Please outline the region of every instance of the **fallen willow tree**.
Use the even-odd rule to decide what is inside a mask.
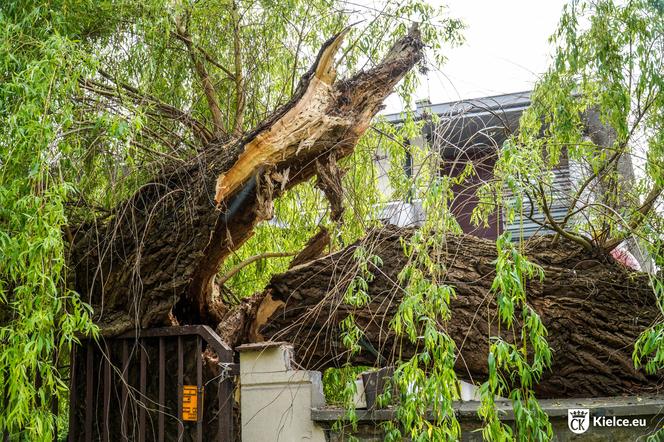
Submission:
[[[351,309],[339,300],[354,273],[349,248],[321,257],[363,237],[379,201],[373,155],[387,151],[391,166],[402,166],[406,154],[431,158],[420,181],[395,172],[391,198],[449,202],[431,189],[450,178],[440,163],[459,145],[403,146],[422,133],[422,127],[408,116],[403,126],[371,125],[385,98],[397,89],[407,102],[415,89],[414,66],[440,68],[443,49],[459,41],[460,22],[437,13],[423,0],[405,0],[372,9],[373,19],[336,35],[350,18],[345,2],[182,2],[107,0],[72,6],[72,1],[51,1],[49,9],[3,1],[0,11],[5,46],[0,98],[0,284],[0,385],[6,386],[0,406],[0,432],[31,440],[51,440],[56,405],[66,402],[67,358],[79,334],[95,335],[95,324],[108,336],[137,328],[175,324],[206,324],[216,327],[232,343],[288,338],[297,345],[302,366],[324,369],[349,359],[338,331]],[[490,179],[477,192],[480,223],[498,208],[508,217],[529,211],[510,205],[504,187],[545,215],[530,220],[570,242],[545,248],[530,244],[529,258],[544,267],[544,281],[519,286],[519,307],[532,305],[546,324],[554,361],[536,390],[543,395],[597,395],[657,391],[660,381],[632,368],[643,364],[651,374],[664,365],[663,324],[644,275],[627,273],[604,255],[627,241],[644,242],[656,268],[662,266],[662,159],[662,7],[644,0],[618,6],[608,0],[566,10],[556,35],[556,62],[538,84],[519,123],[519,132],[500,145]],[[449,269],[442,282],[457,292],[435,338],[458,347],[457,372],[474,381],[482,381],[494,353],[487,354],[487,340],[498,335],[493,292],[489,290],[496,244],[448,235],[440,259]],[[366,242],[382,255],[383,264],[373,268],[369,304],[353,311],[366,336],[354,343],[363,350],[350,361],[363,364],[391,364],[420,350],[393,337],[390,325],[405,289],[397,276],[405,258],[398,245],[410,232],[373,232]],[[572,161],[581,166],[582,180],[569,196],[570,209],[561,221],[556,215],[553,184],[556,166]],[[432,364],[448,377],[425,372],[435,389],[451,392],[456,387],[448,353]],[[253,263],[271,268],[258,283],[237,284]],[[595,109],[598,125],[612,128],[598,139],[581,119]],[[234,293],[261,293],[237,305],[223,301]],[[292,270],[263,287],[268,275],[282,272],[290,255]],[[645,164],[639,174],[630,175],[632,156]],[[306,72],[301,63],[322,46],[312,66]],[[662,298],[664,284],[653,276],[654,292]],[[525,344],[509,355],[528,355]],[[320,217],[325,196],[330,211]],[[629,358],[637,336],[635,363]],[[525,376],[539,375],[539,370],[524,370]],[[439,321],[431,308],[429,324]],[[421,20],[420,30],[406,26]],[[278,222],[259,225],[275,215]]]
[[[380,63],[347,79],[336,81],[335,58],[347,30],[332,38],[323,45],[313,65],[303,77],[292,99],[247,135],[237,140],[202,136],[205,143],[199,155],[184,164],[178,163],[143,186],[128,200],[114,210],[112,218],[102,226],[92,223],[80,226],[72,233],[71,261],[77,292],[86,294],[95,312],[95,320],[105,333],[114,334],[134,328],[170,324],[173,316],[182,324],[200,323],[217,324],[225,307],[215,299],[215,278],[224,260],[250,237],[256,224],[272,217],[273,201],[285,191],[315,175],[329,177],[331,183],[340,172],[335,162],[349,155],[394,87],[421,58],[423,45],[418,29],[414,26],[407,35],[395,43]],[[93,93],[101,93],[98,85],[88,82],[83,85]]]
[[[307,368],[316,369],[339,366],[347,360],[348,354],[340,339],[339,323],[352,311],[366,339],[362,351],[352,358],[352,363],[374,366],[408,358],[420,350],[406,339],[396,338],[389,325],[403,297],[403,289],[397,282],[399,273],[406,263],[402,241],[407,240],[413,231],[388,227],[375,231],[358,244],[292,269],[273,278],[266,290],[246,300],[227,314],[218,327],[221,337],[234,345],[265,340],[288,341],[295,345],[298,363]],[[540,316],[549,333],[547,338],[553,352],[553,364],[534,389],[539,397],[584,397],[656,393],[662,389],[663,376],[649,376],[633,367],[632,354],[635,340],[660,316],[647,275],[629,270],[606,255],[591,254],[578,245],[565,242],[552,244],[552,237],[542,237],[526,243],[525,252],[529,259],[544,268],[544,282],[534,281],[528,287],[528,302]],[[490,290],[495,271],[496,248],[493,242],[466,235],[451,235],[446,238],[445,254],[440,257],[445,267],[446,283],[454,287],[457,295],[450,303],[451,318],[445,330],[454,340],[459,352],[455,368],[461,378],[477,382],[486,380],[489,337],[497,334],[498,319],[495,296]],[[343,302],[345,289],[358,272],[353,252],[360,244],[380,256],[383,264],[372,268],[373,280],[370,284],[370,303],[362,309],[354,309]]]
[[[335,162],[349,154],[394,86],[420,59],[422,46],[417,29],[413,29],[373,68],[345,80],[336,80],[333,61],[345,32],[330,39],[322,48],[313,66],[305,75],[291,100],[247,135],[234,141],[210,137],[199,156],[184,164],[177,163],[139,189],[105,224],[82,225],[72,233],[71,261],[77,290],[88,295],[103,333],[109,336],[135,328],[177,323],[218,325],[221,336],[233,345],[264,340],[286,340],[295,343],[302,366],[319,369],[340,364],[346,351],[340,341],[338,325],[351,309],[342,302],[344,288],[353,276],[352,247],[316,260],[328,240],[324,228],[294,260],[294,269],[274,278],[267,289],[231,309],[219,301],[216,277],[222,262],[251,236],[257,223],[272,218],[273,201],[290,188],[316,175],[335,213],[339,211],[341,172]],[[545,269],[544,282],[529,285],[528,300],[548,329],[554,363],[535,390],[543,397],[595,396],[659,391],[660,379],[635,370],[631,355],[635,339],[657,319],[658,310],[646,275],[630,273],[596,251],[592,253],[570,242],[552,248],[543,240],[529,244],[528,256]],[[490,292],[496,244],[470,236],[448,237],[447,278],[458,294],[451,303],[452,318],[446,329],[458,347],[457,371],[470,380],[483,380],[487,373],[488,339],[497,328],[495,302]],[[418,348],[394,337],[389,325],[403,293],[396,280],[405,260],[400,240],[409,233],[387,230],[372,234],[367,241],[384,262],[371,286],[371,304],[353,313],[365,335],[364,348],[352,361],[358,364],[381,365],[416,353]],[[94,84],[83,83],[92,92],[99,92]]]
[[[339,339],[338,325],[352,308],[342,303],[343,291],[353,276],[352,247],[318,259],[329,239],[324,228],[293,261],[294,269],[274,278],[267,289],[232,308],[220,302],[217,274],[222,263],[252,235],[256,224],[273,217],[273,201],[289,189],[315,176],[330,203],[334,221],[339,220],[342,171],[336,162],[349,155],[398,81],[422,58],[422,45],[417,28],[412,28],[375,67],[344,80],[335,80],[334,59],[346,30],[323,44],[314,64],[303,77],[292,99],[247,135],[237,139],[215,136],[203,127],[191,126],[204,145],[199,155],[187,162],[176,162],[139,189],[132,197],[118,206],[104,224],[88,223],[71,230],[70,262],[76,291],[86,294],[94,310],[94,319],[105,335],[118,334],[134,328],[178,324],[207,324],[218,327],[221,336],[233,345],[264,340],[286,340],[295,343],[302,366],[319,369],[339,365],[347,353]],[[631,355],[635,339],[658,318],[658,310],[646,275],[630,273],[610,261],[599,249],[591,252],[571,242],[551,247],[542,240],[529,245],[529,257],[545,269],[544,282],[529,285],[528,300],[548,329],[554,363],[535,390],[541,397],[572,396],[598,396],[659,391],[660,379],[635,370]],[[496,244],[469,236],[449,236],[445,258],[448,282],[458,293],[451,304],[452,317],[445,330],[458,346],[457,371],[471,381],[482,381],[487,375],[488,338],[496,331],[495,302],[490,292]],[[368,306],[353,313],[364,334],[364,351],[354,356],[355,364],[382,365],[417,353],[416,346],[395,338],[388,327],[404,291],[396,281],[405,260],[400,239],[410,234],[389,229],[370,235],[367,241],[385,264],[376,270]],[[82,87],[92,93],[104,92],[98,83],[83,80]]]

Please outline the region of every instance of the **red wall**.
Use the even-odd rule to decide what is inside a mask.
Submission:
[[[444,155],[444,159],[441,173],[454,177],[463,172],[469,161],[475,166],[475,174],[466,178],[463,183],[453,187],[454,199],[451,207],[452,211],[464,232],[483,238],[494,239],[503,231],[499,211],[495,211],[488,219],[489,227],[475,226],[471,223],[471,216],[478,203],[476,193],[479,186],[493,179],[493,171],[496,160],[496,149],[486,147],[463,151],[456,149],[451,153]]]

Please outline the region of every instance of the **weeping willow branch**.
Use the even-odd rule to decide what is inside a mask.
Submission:
[[[171,35],[175,38],[181,41],[186,45],[190,45],[200,52],[203,56],[205,60],[219,69],[231,80],[235,81],[235,77],[233,73],[221,64],[204,49],[200,46],[195,44],[191,38],[181,34],[177,32],[171,32]]]
[[[148,110],[148,114],[178,122],[190,130],[197,139],[202,143],[208,143],[214,138],[212,134],[203,123],[189,114],[181,110],[176,107],[163,102],[148,94],[144,94],[136,88],[126,83],[117,81],[109,74],[102,70],[99,70],[100,75],[113,83],[116,87],[91,79],[83,79],[79,80],[80,87],[85,90],[93,94],[119,104],[121,107],[130,109],[123,99],[128,97],[135,106],[144,107],[153,110]],[[124,91],[124,94],[119,91]]]

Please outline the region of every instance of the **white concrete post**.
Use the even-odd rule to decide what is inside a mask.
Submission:
[[[325,405],[322,384],[321,373],[316,371],[292,370],[291,365],[293,350],[292,345],[282,342],[266,342],[262,343],[242,345],[236,349],[240,352],[240,397],[242,432],[242,441],[247,442],[325,442],[325,436],[322,428],[318,427],[311,418],[311,408]]]

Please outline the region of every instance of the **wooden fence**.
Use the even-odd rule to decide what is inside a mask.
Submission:
[[[209,441],[230,442],[234,440],[233,427],[234,388],[233,379],[238,367],[233,361],[233,351],[207,326],[179,326],[133,331],[117,337],[85,341],[73,353],[70,387],[69,441],[139,441]]]

